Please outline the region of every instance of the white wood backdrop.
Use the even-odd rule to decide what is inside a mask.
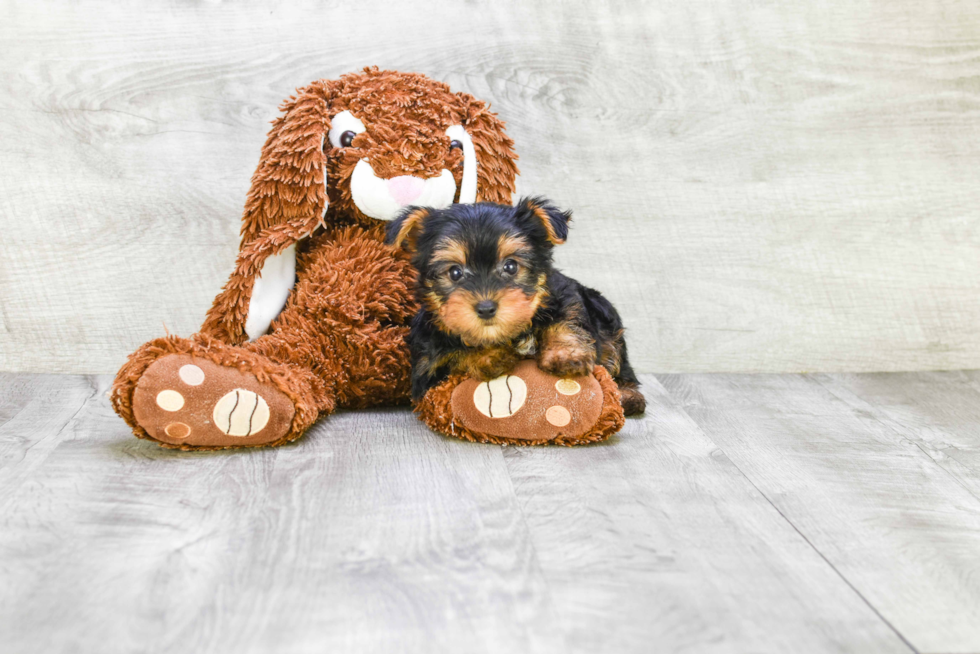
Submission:
[[[906,0],[585,2],[329,2],[233,3],[151,2],[105,3],[5,0],[0,9],[0,371],[113,372],[136,345],[168,331],[193,333],[233,265],[241,207],[265,132],[279,102],[299,85],[371,64],[422,72],[488,100],[509,124],[521,158],[520,191],[549,196],[576,212],[575,230],[558,258],[567,272],[606,291],[624,312],[636,366],[641,371],[797,371],[934,369],[980,366],[980,3],[968,0]]]

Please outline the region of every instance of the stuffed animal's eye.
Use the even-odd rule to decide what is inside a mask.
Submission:
[[[450,150],[459,149],[457,150],[462,150],[463,146],[461,142],[459,140],[453,139],[450,143]]]
[[[463,270],[460,266],[454,265],[448,270],[448,274],[449,278],[452,282],[458,282],[463,276]]]
[[[503,264],[503,272],[506,274],[511,276],[516,274],[518,270],[518,264],[515,260],[511,259],[507,259]]]
[[[345,110],[332,117],[331,124],[327,137],[331,147],[336,148],[342,148],[351,146],[352,142],[357,135],[366,131],[364,124],[347,110]]]

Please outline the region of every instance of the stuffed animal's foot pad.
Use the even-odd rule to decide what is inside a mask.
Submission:
[[[522,409],[527,397],[527,386],[524,380],[516,375],[506,374],[489,381],[478,383],[472,394],[472,404],[479,412],[488,418],[500,419],[512,416]]]
[[[186,354],[172,354],[160,358],[147,368],[137,384],[133,397],[133,410],[136,421],[153,438],[172,445],[199,447],[252,446],[267,444],[282,439],[289,431],[295,410],[289,398],[270,383],[260,383],[255,375]]]

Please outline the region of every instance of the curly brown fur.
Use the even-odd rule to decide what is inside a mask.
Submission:
[[[450,125],[463,124],[470,135],[476,152],[478,200],[509,203],[517,172],[512,140],[504,133],[503,124],[485,103],[466,93],[453,93],[446,84],[415,74],[367,68],[361,73],[345,75],[338,80],[320,80],[302,88],[280,107],[281,115],[273,122],[249,191],[242,220],[241,248],[235,271],[209,311],[202,331],[233,345],[246,341],[244,327],[254,280],[267,256],[276,254],[310,234],[319,224],[376,226],[381,222],[364,214],[353,200],[350,181],[359,160],[368,159],[377,176],[387,178],[403,175],[433,177],[445,168],[451,171],[459,189],[462,181],[463,159],[459,149],[450,148],[445,131]],[[331,128],[331,117],[343,111],[351,111],[369,128],[348,147],[332,148],[326,136]]]
[[[599,360],[623,388],[629,388],[630,412],[642,412],[643,404],[635,374],[629,364],[621,319],[612,305],[600,294],[553,269],[552,248],[567,238],[570,213],[560,211],[543,199],[524,199],[515,207],[496,204],[456,205],[441,210],[409,209],[388,227],[388,242],[410,253],[419,274],[416,287],[422,308],[413,321],[409,338],[413,363],[412,396],[416,402],[449,375],[461,373],[488,380],[507,372],[509,365],[535,352],[539,369],[561,378],[588,375]]]
[[[463,156],[446,135],[448,126],[463,125],[477,153],[477,200],[509,203],[517,171],[512,144],[501,122],[483,102],[422,75],[366,68],[363,72],[311,83],[284,102],[267,138],[245,202],[240,250],[234,271],[209,311],[200,334],[192,339],[160,338],[138,349],[118,373],[113,389],[113,406],[140,437],[149,437],[132,414],[133,395],[141,376],[155,360],[173,353],[188,353],[268,379],[297,405],[293,425],[284,440],[296,439],[318,416],[337,408],[407,403],[410,385],[408,321],[418,308],[411,287],[416,274],[405,257],[382,245],[383,221],[366,216],[353,199],[350,179],[359,160],[368,159],[376,176],[382,179],[403,175],[429,178],[449,169],[456,183],[458,201],[463,175]],[[250,343],[244,329],[255,282],[269,256],[281,253],[297,244],[296,281],[286,305],[265,334]],[[347,146],[334,148],[328,138],[332,119],[343,110],[353,112],[366,128]]]
[[[273,383],[292,400],[297,409],[294,424],[286,438],[269,446],[297,438],[322,414],[337,409],[408,403],[410,383],[410,363],[407,343],[408,321],[418,308],[411,294],[412,267],[405,256],[394,256],[382,242],[382,230],[351,226],[316,235],[298,261],[301,279],[268,336],[234,347],[202,333],[190,339],[171,337],[154,340],[138,349],[118,373],[112,395],[113,406],[141,438],[150,437],[136,422],[132,410],[132,395],[143,372],[159,357],[174,353],[190,354],[253,374],[259,381]]]

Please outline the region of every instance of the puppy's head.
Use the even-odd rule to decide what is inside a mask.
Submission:
[[[506,343],[527,329],[548,292],[547,282],[552,266],[552,249],[567,237],[570,212],[562,212],[545,200],[538,198],[524,198],[516,207],[487,203],[468,205],[457,204],[445,209],[409,208],[388,226],[387,242],[411,253],[418,272],[421,298],[442,331],[459,336],[467,345],[480,346]]]

